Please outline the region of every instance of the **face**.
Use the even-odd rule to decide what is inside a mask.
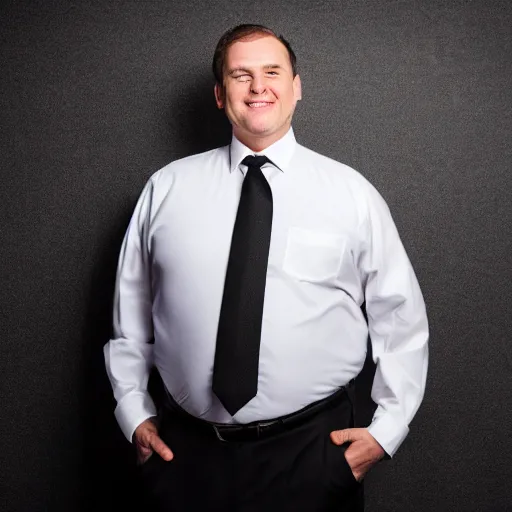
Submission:
[[[297,101],[301,99],[301,87],[299,75],[294,78],[287,49],[279,40],[271,36],[256,35],[250,39],[236,42],[227,51],[224,72],[224,86],[215,85],[215,94],[218,108],[223,108],[233,127],[234,135],[243,143],[255,151],[261,151],[285,135],[290,127],[292,117]]]

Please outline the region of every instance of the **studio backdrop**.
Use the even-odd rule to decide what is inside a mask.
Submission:
[[[0,235],[1,304],[0,309],[0,510],[8,512],[143,511],[137,484],[134,454],[114,420],[114,401],[104,368],[102,348],[110,336],[115,273],[121,242],[137,198],[149,176],[172,160],[230,142],[230,128],[214,104],[211,59],[219,35],[237,23],[262,23],[283,34],[295,49],[304,92],[294,120],[295,137],[305,146],[354,167],[374,184],[388,203],[423,290],[431,325],[430,362],[425,399],[412,423],[409,436],[392,460],[381,462],[365,479],[367,512],[501,512],[512,510],[512,445],[510,439],[512,420],[511,292],[512,114],[512,3],[508,1],[263,0],[258,2],[138,1],[55,1],[4,1],[0,7],[0,124],[1,128]],[[370,354],[358,384],[358,424],[368,424],[374,407],[369,396],[373,369]],[[151,380],[156,397],[160,383]]]

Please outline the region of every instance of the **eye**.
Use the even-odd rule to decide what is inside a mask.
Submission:
[[[250,75],[246,74],[242,75],[237,75],[234,77],[237,81],[241,82],[245,82],[250,80],[251,79]]]
[[[273,76],[277,76],[278,74],[278,73],[274,71],[270,71],[266,73]]]

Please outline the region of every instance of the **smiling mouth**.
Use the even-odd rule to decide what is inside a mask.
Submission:
[[[271,102],[251,102],[246,104],[251,108],[261,108],[265,107],[270,106],[274,103]]]

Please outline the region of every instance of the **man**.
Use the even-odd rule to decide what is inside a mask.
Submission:
[[[384,200],[362,176],[350,168],[304,148],[295,141],[290,119],[302,95],[294,52],[284,39],[260,25],[241,25],[221,37],[214,55],[215,96],[218,107],[224,110],[234,129],[231,145],[171,163],[153,175],[140,196],[121,249],[115,294],[114,337],[105,347],[106,368],[117,400],[116,417],[126,437],[135,443],[143,481],[155,510],[301,511],[362,510],[361,481],[368,470],[387,454],[392,457],[408,433],[408,426],[423,397],[427,368],[427,319],[420,289]],[[377,368],[371,396],[378,406],[369,428],[353,428],[353,381],[363,366],[369,333]],[[167,392],[159,413],[146,389],[151,367],[156,366]],[[365,303],[368,322],[360,308]]]

